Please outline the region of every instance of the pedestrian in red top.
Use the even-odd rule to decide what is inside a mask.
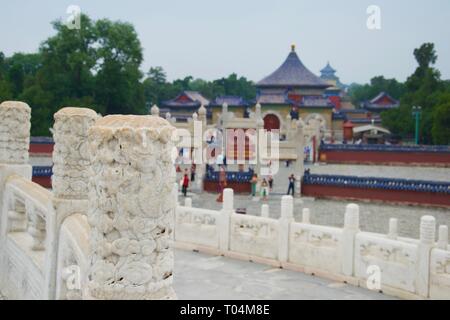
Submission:
[[[182,187],[182,192],[185,198],[187,195],[187,191],[189,184],[189,176],[188,178],[187,169],[184,175]]]

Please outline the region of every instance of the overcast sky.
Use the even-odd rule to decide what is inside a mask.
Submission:
[[[367,82],[374,76],[394,77],[402,81],[413,72],[416,66],[412,51],[425,42],[434,42],[439,56],[437,66],[445,80],[450,78],[450,0],[369,0],[346,0],[342,1],[324,0],[229,0],[225,1],[209,0],[166,0],[162,1],[142,0],[115,1],[99,0],[41,0],[37,1],[13,0],[0,0],[0,50],[8,56],[15,52],[35,52],[43,40],[54,33],[50,22],[56,19],[67,19],[66,9],[70,5],[77,5],[92,18],[105,18],[130,22],[135,26],[144,49],[143,72],[151,66],[163,66],[170,80],[190,75],[210,80],[235,72],[252,80],[257,81],[275,70],[285,59],[293,42],[297,45],[297,51],[304,64],[317,75],[328,59],[344,83]],[[368,15],[365,11],[369,5],[378,5],[381,10],[381,30],[369,30],[366,25]]]

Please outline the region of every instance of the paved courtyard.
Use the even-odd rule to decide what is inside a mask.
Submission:
[[[189,251],[175,250],[174,287],[179,299],[206,300],[255,300],[259,299],[266,300],[279,300],[283,299],[290,300],[319,299],[323,300],[344,299],[370,300],[375,299],[393,299],[392,297],[362,288],[341,283],[337,283],[327,280],[297,272],[275,268],[269,266],[217,256],[210,256]]]

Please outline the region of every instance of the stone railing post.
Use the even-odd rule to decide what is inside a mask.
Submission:
[[[32,167],[28,164],[29,156],[28,149],[29,151],[30,131],[31,125],[30,121],[31,117],[31,109],[26,103],[15,101],[6,101],[0,104],[0,211],[3,207],[3,197],[6,180],[10,175],[15,174],[19,175],[31,180],[32,176]]]
[[[344,225],[342,237],[342,271],[344,275],[348,276],[352,276],[354,272],[354,248],[355,236],[359,231],[359,206],[356,204],[348,204],[346,208],[344,221]]]
[[[257,140],[256,142],[257,146],[256,148],[257,152],[256,157],[255,174],[257,174],[259,180],[260,178],[261,180],[261,170],[262,156],[263,156],[261,151],[260,144],[261,143],[264,136],[263,132],[264,128],[264,121],[262,117],[261,105],[258,103],[255,107],[256,134]],[[257,192],[259,192],[259,183],[257,186]]]
[[[87,289],[82,294],[89,299],[175,299],[176,295],[172,287],[174,258],[170,240],[173,229],[173,214],[176,205],[172,193],[176,175],[172,158],[173,145],[172,137],[175,129],[163,118],[152,116],[113,115],[99,119],[89,131],[89,146],[93,172],[89,186],[89,198],[88,221],[91,227],[90,248],[90,266]]]
[[[443,250],[448,250],[448,238],[449,234],[448,231],[448,227],[445,225],[441,225],[439,226],[438,237],[438,247]]]
[[[281,215],[278,222],[279,223],[278,238],[278,259],[281,263],[289,261],[289,247],[290,225],[294,221],[293,212],[293,197],[289,195],[282,196],[281,205]]]
[[[0,163],[5,164],[28,164],[29,154],[30,129],[31,109],[26,103],[14,101],[7,101],[0,104]]]
[[[197,154],[196,155],[196,172],[197,186],[200,191],[203,191],[203,182],[205,174],[206,168],[206,159],[204,159],[204,152],[206,149],[206,143],[204,139],[205,133],[207,129],[207,112],[206,108],[202,105],[198,111],[198,119],[201,123],[201,133],[199,137],[200,144],[200,148],[196,150]],[[195,132],[194,135],[195,137]]]
[[[87,132],[94,124],[99,117],[95,111],[85,108],[77,108],[67,107],[59,110],[54,116],[55,121],[54,126],[54,138],[55,144],[53,154],[53,166],[52,187],[55,198],[73,200],[86,200],[88,193],[88,183],[90,175],[90,160],[87,141]]]
[[[95,111],[87,108],[66,107],[59,110],[54,116],[53,138],[55,143],[52,157],[53,161],[52,187],[54,196],[53,200],[53,204],[55,212],[55,220],[47,221],[48,230],[47,234],[50,239],[48,242],[51,246],[47,251],[47,276],[49,295],[55,294],[56,281],[63,281],[56,275],[57,265],[57,255],[59,235],[60,228],[64,220],[69,216],[75,213],[87,214],[88,202],[88,185],[91,174],[90,161],[88,146],[88,131],[99,117]]]
[[[261,207],[261,217],[268,218],[270,217],[269,206],[268,204],[263,204]]]
[[[0,104],[0,266],[4,266],[6,257],[5,253],[7,234],[10,231],[25,231],[27,222],[25,203],[16,203],[15,210],[11,210],[5,198],[5,185],[8,178],[12,175],[19,175],[31,181],[32,175],[32,168],[28,163],[28,149],[29,149],[31,109],[26,103],[14,101],[6,101]],[[8,272],[3,272],[0,276],[0,285],[2,287]]]
[[[301,181],[303,177],[304,173],[304,159],[305,155],[304,150],[305,140],[303,128],[304,126],[303,121],[299,120],[295,122],[296,127],[295,140],[297,146],[296,149],[296,153],[297,157],[295,165],[296,181],[296,193],[301,197],[302,192],[301,189],[302,188]]]
[[[151,115],[155,116],[159,116],[160,114],[160,110],[158,106],[157,105],[153,105],[150,110]]]
[[[434,216],[422,216],[420,224],[420,240],[418,250],[418,262],[416,280],[416,293],[420,296],[427,298],[429,294],[430,261],[430,257],[431,249],[435,246],[436,228],[436,222]]]
[[[306,224],[310,224],[310,209],[308,208],[304,208],[302,212],[302,223]]]
[[[395,218],[391,218],[389,221],[389,227],[388,238],[395,240],[397,239],[398,235],[398,220]]]
[[[233,189],[227,188],[223,190],[223,207],[220,213],[219,236],[219,247],[220,251],[225,252],[229,250],[230,234],[230,223],[231,217],[234,212],[234,193]]]

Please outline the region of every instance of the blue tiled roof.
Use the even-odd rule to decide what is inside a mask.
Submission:
[[[332,117],[333,120],[347,120],[347,116],[343,113],[339,112],[333,112]]]
[[[229,106],[248,106],[249,104],[245,99],[239,96],[218,96],[209,104],[212,105],[217,106],[221,106],[225,103]]]
[[[256,84],[257,87],[307,87],[326,88],[331,86],[315,75],[304,66],[294,49],[289,54],[287,58],[281,66],[274,72]]]
[[[167,107],[186,107],[199,108],[201,104],[198,102],[197,101],[193,102],[184,102],[182,103],[171,100],[169,101],[165,101],[160,105]]]
[[[335,72],[336,74],[336,70],[332,68],[330,64],[329,63],[328,61],[327,64],[320,72],[324,75],[334,75]]]

